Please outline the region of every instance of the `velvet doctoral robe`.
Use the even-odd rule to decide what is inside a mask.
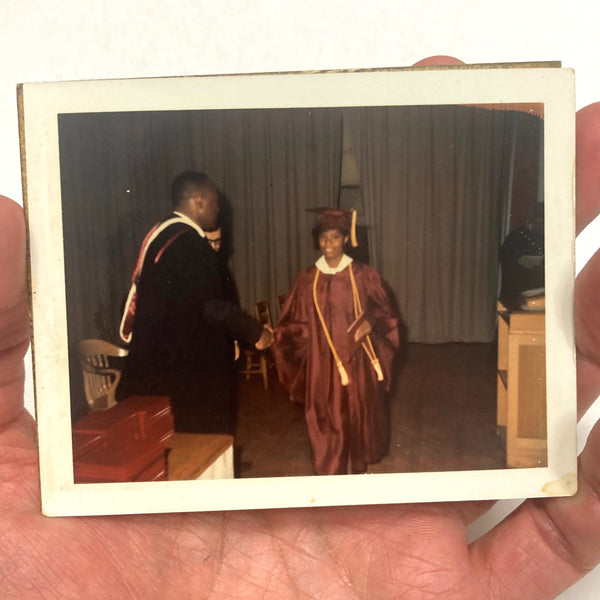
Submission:
[[[120,400],[131,395],[166,395],[170,396],[176,431],[202,433],[232,433],[235,426],[235,383],[233,338],[253,345],[261,336],[262,326],[238,307],[228,296],[216,256],[198,226],[183,217],[183,222],[177,222],[164,229],[149,246],[146,253],[137,289],[137,297],[130,350],[125,371],[119,389]]]
[[[399,346],[398,317],[377,271],[369,266],[351,261],[344,256],[346,266],[334,274],[319,272],[316,291],[317,301],[331,339],[349,377],[349,384],[344,386],[315,306],[313,290],[317,266],[313,265],[299,274],[283,308],[276,330],[276,340],[273,348],[280,381],[293,399],[304,403],[306,423],[311,444],[313,467],[316,474],[336,474],[365,472],[368,464],[380,461],[389,451],[389,418],[385,392],[389,389],[393,357]],[[369,337],[383,371],[383,381],[379,381],[371,360],[362,346],[352,354],[347,329],[356,318],[350,270],[351,268],[362,307],[373,328]]]

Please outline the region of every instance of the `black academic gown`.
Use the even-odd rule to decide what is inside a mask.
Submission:
[[[174,223],[161,232],[148,248],[137,288],[136,308],[127,365],[119,393],[120,398],[136,394],[170,396],[177,432],[232,433],[235,423],[235,384],[232,339],[240,339],[252,345],[260,338],[262,326],[227,298],[216,256],[205,238],[192,226],[185,223]]]

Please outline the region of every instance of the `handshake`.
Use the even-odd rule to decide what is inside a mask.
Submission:
[[[273,344],[274,340],[274,332],[272,328],[267,325],[264,325],[262,333],[259,339],[255,344],[255,348],[258,350],[264,350],[268,348]]]

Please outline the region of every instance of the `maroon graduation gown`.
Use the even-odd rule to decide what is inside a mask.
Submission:
[[[355,314],[349,266],[333,275],[320,272],[317,287],[318,303],[337,352],[342,360],[349,377],[349,385],[343,386],[313,301],[313,285],[317,268],[313,265],[299,274],[285,304],[275,332],[276,340],[273,348],[280,381],[294,400],[303,402],[308,432],[311,444],[313,467],[317,474],[342,474],[347,472],[349,462],[351,473],[365,472],[368,464],[380,461],[388,453],[389,439],[389,419],[385,393],[389,388],[393,357],[399,346],[398,317],[377,271],[369,266],[352,261],[351,265],[362,307],[373,327],[370,337],[384,374],[384,381],[377,381],[377,375],[365,350],[361,347],[350,357],[347,329],[355,319]]]

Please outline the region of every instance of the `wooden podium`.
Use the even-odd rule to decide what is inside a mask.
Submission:
[[[498,360],[497,383],[497,423],[499,432],[506,442],[507,467],[547,467],[546,377],[545,358],[545,310],[508,310],[502,303],[498,301]]]

